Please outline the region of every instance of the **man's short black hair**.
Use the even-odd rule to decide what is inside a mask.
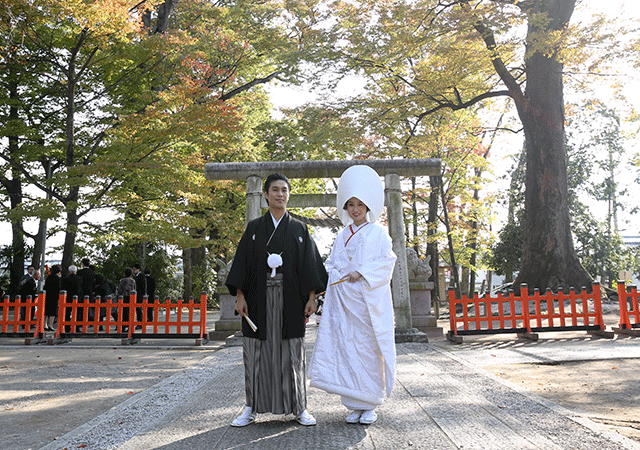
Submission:
[[[88,267],[90,264],[90,259],[88,258],[83,258],[82,261],[82,263],[84,267]]]
[[[141,265],[138,263],[136,263],[132,265],[133,270],[134,269],[138,269],[139,270],[141,269]]]
[[[285,181],[287,184],[289,191],[291,190],[291,186],[289,181],[287,177],[284,175],[278,173],[274,173],[274,174],[269,175],[266,179],[263,186],[263,192],[267,193],[270,187],[270,186],[274,181],[281,180]]]

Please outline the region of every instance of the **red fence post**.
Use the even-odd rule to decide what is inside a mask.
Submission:
[[[526,329],[526,333],[531,333],[530,321],[529,314],[529,303],[528,288],[527,284],[523,283],[520,286],[520,295],[521,307],[523,319],[523,323]],[[539,292],[536,293],[534,289],[534,304],[537,298],[538,305],[539,303]]]
[[[620,329],[627,329],[631,328],[628,312],[627,290],[624,281],[618,281],[618,296],[619,302],[620,318],[619,325]]]
[[[200,309],[201,307],[200,324],[200,337],[203,338],[205,334],[207,321],[207,314],[208,298],[206,292],[201,292],[201,302]]]
[[[616,333],[634,336],[640,336],[640,308],[637,287],[635,286],[625,286],[624,282],[621,280],[618,284],[618,293],[620,313],[620,317],[619,326],[613,328],[614,332]],[[633,321],[632,323],[631,316],[633,316]]]
[[[45,317],[44,313],[45,299],[45,295],[44,291],[40,291],[36,296],[36,304],[37,302],[36,311],[37,318],[36,329],[33,337],[36,338],[44,336],[44,327]]]
[[[60,291],[59,297],[58,308],[57,328],[55,337],[60,339],[63,328],[66,324],[66,318],[65,314],[67,293],[66,291]]]
[[[600,326],[600,329],[605,330],[606,326],[604,323],[602,308],[601,288],[599,283],[593,283],[592,288],[594,299],[594,306],[595,314],[594,323]]]

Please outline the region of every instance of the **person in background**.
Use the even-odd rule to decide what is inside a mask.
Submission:
[[[95,283],[95,273],[90,267],[90,261],[87,257],[82,260],[82,269],[78,270],[77,275],[81,278],[82,282],[81,281],[82,290],[85,296],[89,295],[89,300],[92,301],[92,296],[93,290]]]
[[[21,280],[21,284],[19,294],[24,301],[27,297],[35,298],[37,291],[37,281],[39,277],[36,280],[36,272],[35,270],[25,275],[24,280]],[[37,270],[38,275],[41,273]]]
[[[81,282],[83,297],[80,301],[81,303],[85,302],[84,296],[89,296],[88,302],[93,304],[93,295],[92,295],[95,283],[95,273],[90,267],[90,262],[89,258],[82,258],[82,269],[78,270],[77,275],[81,278]],[[89,308],[88,320],[95,320],[95,312],[94,308]]]
[[[40,277],[40,270],[35,270],[29,274],[20,287],[19,294],[23,302],[27,300],[30,297],[33,301],[36,297],[37,293],[37,284]],[[20,320],[22,321],[26,320],[26,307],[20,307]],[[33,320],[35,313],[35,308],[31,307],[31,320]]]
[[[132,276],[132,269],[128,267],[124,271],[125,276],[121,279],[116,291],[116,294],[123,297],[123,302],[129,304],[130,302],[130,296],[132,292],[136,290],[136,283]],[[124,307],[121,320],[125,322],[129,321],[130,307]],[[128,331],[128,326],[124,326],[122,331]]]
[[[146,277],[141,269],[141,265],[136,263],[132,266],[134,279],[135,280],[137,297],[135,302],[139,304],[143,302],[144,297],[147,293]],[[141,323],[143,319],[143,314],[142,307],[136,307],[136,320]],[[135,329],[142,329],[141,325],[137,325]]]
[[[95,297],[99,296],[103,299],[105,299],[109,296],[113,296],[114,294],[111,285],[105,277],[104,275],[100,274],[96,274],[95,281],[95,286],[93,290],[93,296]]]
[[[156,287],[156,283],[155,279],[151,274],[151,269],[148,267],[144,269],[144,273],[146,278],[146,286],[148,298],[149,303],[156,303],[155,295]],[[151,322],[154,318],[154,308],[147,308],[147,320]]]
[[[18,291],[20,290],[26,281],[33,278],[33,274],[35,270],[35,268],[32,264],[27,267],[27,273],[24,274],[20,279],[18,283]]]
[[[95,279],[95,286],[93,290],[93,298],[95,299],[100,298],[100,303],[106,303],[109,298],[113,297],[114,293],[112,289],[110,284],[102,274],[96,274]],[[103,321],[106,316],[107,312],[105,307],[99,308],[99,319]]]
[[[50,274],[46,277],[44,285],[45,297],[45,331],[53,331],[54,321],[56,320],[58,313],[59,297],[62,285],[61,270],[61,266],[55,263],[50,270]]]
[[[78,268],[74,265],[70,265],[68,269],[68,275],[62,279],[62,290],[66,292],[67,298],[67,302],[71,302],[75,296],[77,298],[78,303],[82,303],[84,296],[82,288],[82,279],[77,274]],[[83,308],[77,308],[77,313],[76,320],[81,321],[83,318]],[[65,313],[66,320],[71,320],[71,308],[67,307]],[[81,332],[81,328],[79,325],[74,332]],[[70,332],[70,327],[65,331]]]
[[[307,410],[305,372],[306,367],[304,341],[306,319],[316,311],[315,293],[325,291],[327,275],[317,248],[305,224],[291,217],[286,210],[291,184],[283,174],[272,174],[265,180],[263,191],[270,210],[261,217],[249,222],[238,246],[226,283],[232,296],[237,296],[235,311],[244,317],[248,317],[258,327],[254,332],[247,320],[243,320],[243,354],[245,374],[245,409],[230,425],[237,427],[247,426],[254,421],[257,413],[294,414],[299,424],[306,426],[316,425],[316,420]]]

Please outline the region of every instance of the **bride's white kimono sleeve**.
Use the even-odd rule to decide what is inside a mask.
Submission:
[[[344,282],[328,287],[325,297],[322,317],[309,369],[310,385],[333,393],[357,399],[375,405],[381,404],[385,396],[390,396],[395,377],[395,359],[394,322],[390,283],[396,258],[389,237],[384,228],[376,224],[368,224],[352,236],[348,228],[339,232],[326,265],[330,284],[338,281],[354,270],[361,274],[362,278],[355,282]],[[352,240],[345,246],[345,234]]]

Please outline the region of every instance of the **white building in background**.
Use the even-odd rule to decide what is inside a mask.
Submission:
[[[621,238],[625,247],[635,247],[640,246],[640,236],[621,236]]]
[[[640,247],[640,236],[636,235],[635,236],[631,235],[624,235],[620,237],[622,238],[623,244],[626,248]],[[630,280],[632,285],[640,286],[640,273],[627,273],[624,277]],[[620,279],[624,276],[619,276]],[[621,275],[625,274],[620,274]]]

